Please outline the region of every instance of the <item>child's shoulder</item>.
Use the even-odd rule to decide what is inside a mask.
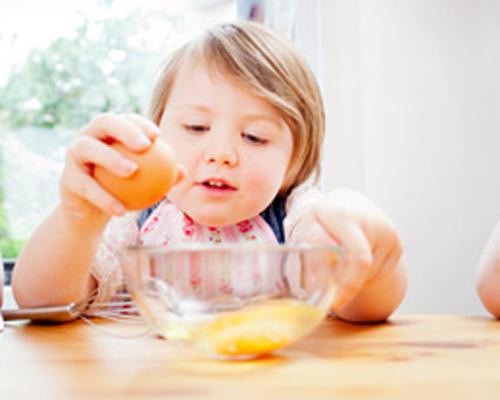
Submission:
[[[293,189],[287,198],[286,203],[286,208],[287,214],[303,208],[308,206],[318,200],[322,198],[323,195],[319,188],[311,182],[305,182],[305,183]]]

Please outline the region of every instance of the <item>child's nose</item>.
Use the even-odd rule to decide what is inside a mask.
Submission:
[[[238,161],[237,151],[228,143],[227,144],[214,142],[206,154],[206,161],[211,164],[223,165],[232,167],[236,165]]]
[[[212,164],[216,164],[230,166],[235,166],[237,163],[237,157],[235,153],[227,151],[221,151],[216,153],[212,152],[213,153],[208,154],[206,159],[208,163]]]

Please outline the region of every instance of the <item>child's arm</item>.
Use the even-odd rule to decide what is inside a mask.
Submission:
[[[91,122],[69,148],[60,184],[61,203],[33,234],[20,254],[13,272],[13,290],[16,300],[20,306],[54,305],[85,300],[96,284],[90,273],[91,264],[97,250],[98,244],[107,223],[112,215],[119,215],[124,212],[123,205],[102,188],[93,178],[93,166],[99,165],[120,176],[128,176],[135,170],[121,154],[105,144],[105,141],[118,140],[133,150],[142,150],[151,144],[148,138],[157,133],[157,128],[148,121],[138,116],[126,116],[102,115]]]
[[[484,249],[479,262],[479,274],[477,284],[477,290],[480,298],[484,305],[495,317],[500,318],[500,220],[499,220],[485,248]]]
[[[401,258],[402,246],[398,235],[392,223],[375,205],[359,193],[349,190],[344,189],[334,191],[310,204],[307,209],[300,212],[300,217],[290,233],[293,241],[306,241],[325,244],[333,243],[342,245],[346,253],[346,261],[341,273],[342,287],[336,300],[332,307],[332,311],[341,318],[358,322],[386,320],[397,307],[403,299],[406,288],[406,276]]]
[[[12,287],[18,305],[22,307],[65,304],[84,300],[95,287],[95,281],[91,278],[89,270],[102,232],[105,226],[106,221],[98,222],[88,218],[89,226],[84,225],[80,228],[72,224],[65,214],[63,208],[60,204],[52,213],[38,228],[31,237],[23,249],[17,260],[13,273]]]

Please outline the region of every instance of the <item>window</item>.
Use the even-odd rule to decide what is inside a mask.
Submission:
[[[3,6],[0,16],[0,51],[2,55],[0,66],[0,251],[6,259],[16,258],[26,238],[58,202],[58,181],[62,169],[66,146],[92,117],[101,112],[139,112],[145,109],[156,71],[165,55],[203,29],[219,21],[235,19],[236,13],[236,2],[227,0],[169,1],[154,0],[146,2],[128,0],[75,2],[60,0],[48,3],[19,0]]]

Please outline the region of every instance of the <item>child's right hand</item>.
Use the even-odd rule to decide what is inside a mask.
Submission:
[[[131,175],[136,170],[137,165],[124,157],[108,144],[118,141],[133,151],[143,151],[151,145],[151,139],[158,135],[159,129],[155,124],[145,118],[135,114],[102,114],[93,120],[81,130],[79,135],[67,150],[65,163],[60,183],[60,192],[62,208],[71,222],[80,225],[89,225],[107,222],[111,216],[124,214],[125,209],[122,203],[99,185],[93,176],[94,167],[98,165],[119,176],[126,177]]]

